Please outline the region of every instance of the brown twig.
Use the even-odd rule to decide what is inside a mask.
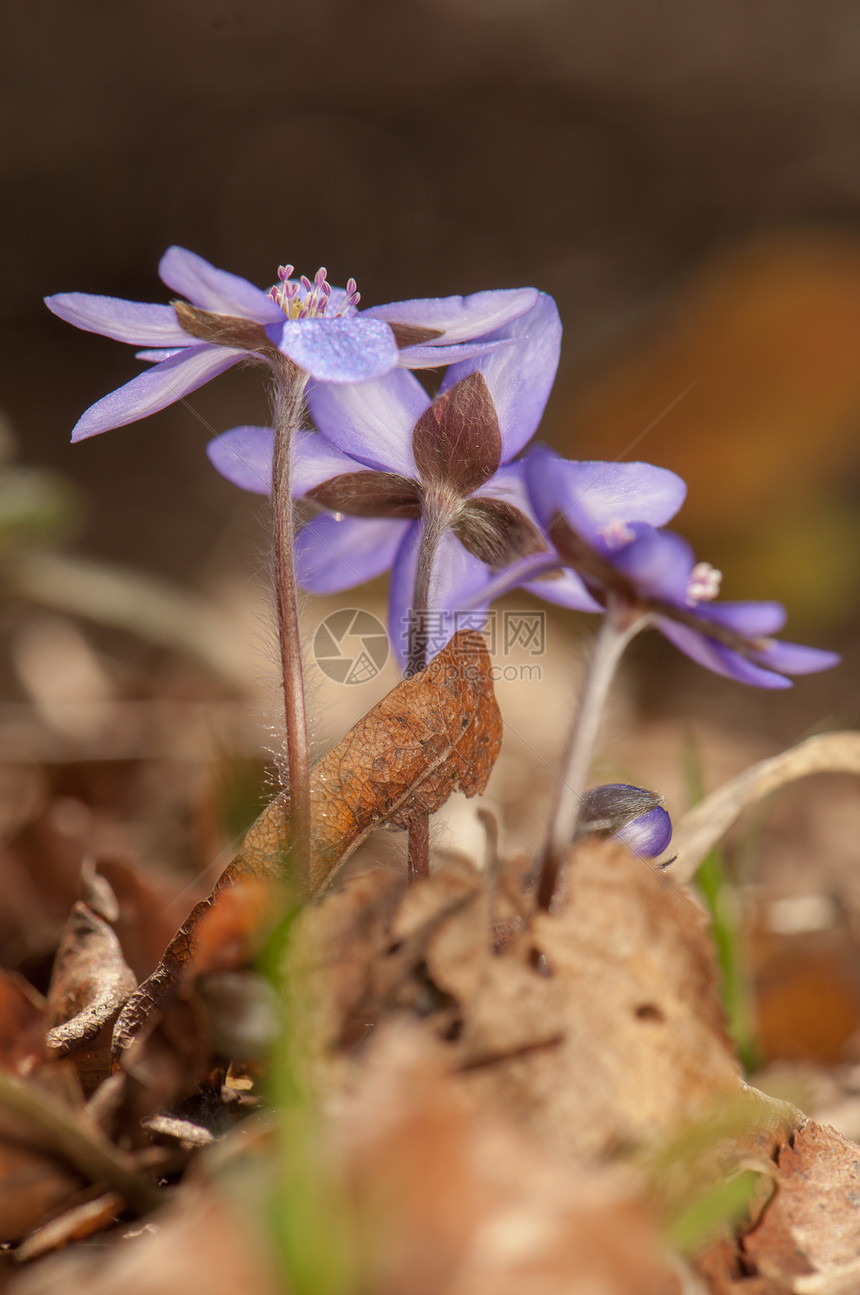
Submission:
[[[32,1085],[27,1085],[8,1073],[0,1071],[0,1106],[19,1117],[45,1138],[51,1150],[55,1151],[93,1184],[104,1184],[116,1191],[137,1214],[144,1214],[162,1204],[162,1195],[154,1185],[131,1169],[124,1155],[96,1133],[86,1130],[73,1114],[52,1101]]]

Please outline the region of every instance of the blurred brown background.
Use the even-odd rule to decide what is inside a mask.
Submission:
[[[307,273],[324,263],[334,283],[355,275],[366,302],[534,283],[557,297],[566,329],[562,366],[543,434],[570,456],[644,457],[684,473],[692,492],[679,522],[705,557],[726,569],[726,596],[776,596],[789,603],[791,634],[846,649],[846,669],[803,684],[808,702],[788,726],[857,719],[855,625],[860,554],[858,425],[860,404],[860,10],[848,0],[679,3],[675,0],[463,0],[264,2],[45,3],[7,9],[1,83],[5,233],[2,243],[4,385],[0,397],[24,462],[58,469],[79,485],[86,508],[74,542],[83,553],[129,563],[201,590],[261,565],[261,506],[218,478],[201,453],[212,430],[266,417],[257,375],[231,372],[190,398],[153,418],[71,448],[68,435],[82,409],[138,371],[130,348],[63,326],[41,306],[42,294],[69,289],[164,301],[155,270],[161,252],[175,241],[265,286],[286,259]],[[654,637],[639,653],[658,677],[679,658]]]

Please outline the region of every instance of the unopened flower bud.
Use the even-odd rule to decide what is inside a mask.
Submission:
[[[640,856],[657,857],[667,848],[672,836],[671,818],[662,805],[662,797],[653,792],[626,784],[608,784],[591,789],[583,795],[578,821],[579,833],[605,837],[614,836]]]

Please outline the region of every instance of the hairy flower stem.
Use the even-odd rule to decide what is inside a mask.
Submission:
[[[430,576],[437,547],[448,523],[447,511],[429,498],[422,519],[414,590],[409,627],[407,676],[412,677],[426,667],[428,654],[428,616]],[[429,816],[422,814],[411,819],[408,830],[407,865],[409,884],[429,875]]]
[[[288,843],[290,861],[299,887],[305,892],[310,878],[310,773],[300,629],[294,559],[294,513],[290,480],[293,437],[303,417],[306,375],[283,356],[273,363],[275,379],[273,406],[275,437],[272,476],[273,537],[276,596],[285,713],[290,802],[290,835]]]
[[[550,909],[566,854],[574,838],[579,811],[605,701],[620,657],[633,637],[647,625],[648,618],[619,600],[610,598],[589,663],[559,778],[558,790],[541,863],[537,893],[538,907],[546,911]]]

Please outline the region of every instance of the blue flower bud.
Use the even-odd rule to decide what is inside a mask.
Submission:
[[[671,841],[672,827],[670,816],[662,806],[662,797],[653,792],[626,784],[609,784],[590,789],[582,798],[578,823],[580,833],[605,837],[614,836],[638,855],[653,858],[663,853]]]

